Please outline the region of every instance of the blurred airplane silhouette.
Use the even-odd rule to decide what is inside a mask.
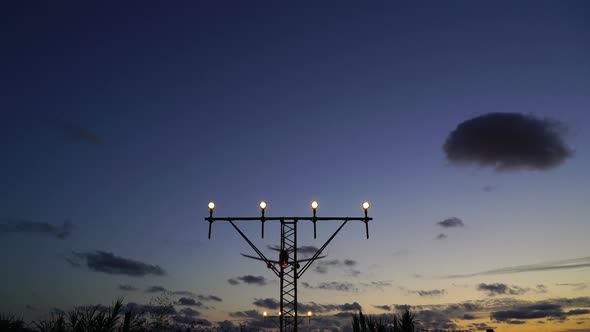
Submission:
[[[289,250],[282,250],[277,247],[269,247],[268,248],[275,251],[279,251],[279,257],[278,261],[268,260],[267,268],[272,269],[275,264],[279,265],[281,269],[284,269],[291,265],[291,266],[295,266],[299,269],[301,262],[306,262],[311,260],[311,258],[303,259],[298,259],[297,261],[293,262],[290,261],[289,257],[293,250],[287,251]],[[261,258],[241,253],[242,256],[261,261],[265,261]],[[320,259],[326,257],[325,255],[323,256],[319,256],[315,259]]]

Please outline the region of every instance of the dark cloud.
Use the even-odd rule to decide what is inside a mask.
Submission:
[[[362,310],[362,308],[360,304],[356,302],[352,302],[354,303],[346,303],[337,307],[339,309],[337,310],[346,311],[358,311]]]
[[[97,144],[101,143],[101,139],[92,131],[77,124],[59,119],[55,119],[49,122],[49,123],[52,128],[57,131],[65,138],[71,141],[84,143],[91,144]]]
[[[312,285],[306,282],[302,282],[303,287],[313,289],[331,290],[340,291],[344,292],[357,291],[357,289],[352,283],[346,282],[337,282],[333,281],[331,282],[324,282],[320,283],[315,286]]]
[[[152,274],[152,275],[163,276],[167,274],[164,269],[157,265],[152,265],[138,261],[133,260],[114,255],[113,253],[101,251],[96,251],[94,252],[78,253],[74,252],[72,258],[66,258],[66,261],[73,266],[78,267],[82,267],[82,263],[85,263],[87,268],[93,271],[111,274],[119,274],[137,277],[141,277]]]
[[[252,303],[256,306],[273,310],[280,308],[280,303],[274,299],[270,298],[265,298],[263,299],[257,299]]]
[[[240,282],[232,278],[228,279],[227,282],[231,285],[238,285],[239,283]]]
[[[351,268],[357,265],[356,261],[349,259],[341,260],[335,259],[331,259],[333,260],[327,260],[317,261],[315,266],[314,267],[314,271],[318,273],[323,274],[327,273],[330,268]]]
[[[391,306],[387,305],[373,305],[373,307],[381,310],[387,311],[391,311]]]
[[[582,258],[570,259],[564,260],[541,263],[537,264],[514,266],[480,272],[469,274],[447,276],[446,278],[460,278],[484,275],[492,275],[516,273],[535,271],[557,270],[574,269],[590,267],[590,257],[584,257]]]
[[[189,317],[193,317],[200,316],[201,314],[200,312],[191,308],[184,308],[178,311],[184,315]]]
[[[496,328],[495,326],[491,326],[486,324],[487,323],[476,323],[469,325],[476,330],[481,331],[485,331],[489,329],[493,329],[492,330]]]
[[[464,314],[461,318],[461,319],[466,320],[471,320],[476,319],[476,316],[475,316],[471,314],[468,313]]]
[[[416,319],[421,322],[421,326],[427,327],[434,330],[439,330],[456,329],[457,325],[442,311],[432,310],[425,310],[415,311]]]
[[[337,311],[357,311],[363,309],[357,302],[340,304],[320,304],[313,302],[307,303],[298,303],[298,308],[300,312],[304,312],[311,311],[314,313],[323,313]],[[278,310],[280,307],[280,303],[276,300],[272,298],[264,298],[260,299],[256,299],[253,303],[255,306],[272,310]]]
[[[413,293],[417,294],[422,297],[438,297],[443,295],[447,292],[446,291],[445,289],[435,289],[431,290],[423,290],[411,291],[411,293]]]
[[[456,217],[451,217],[438,222],[437,223],[438,225],[442,227],[446,228],[463,227],[464,225],[463,221],[460,219]]]
[[[590,314],[590,310],[586,309],[576,309],[574,310],[570,310],[566,312],[566,314],[567,316],[580,315]]]
[[[34,222],[29,220],[4,218],[0,223],[0,234],[18,233],[27,234],[35,234],[52,236],[62,240],[69,237],[74,226],[70,221],[66,221],[60,226],[54,225],[44,222]]]
[[[496,187],[491,185],[486,185],[482,187],[482,190],[485,192],[490,192],[496,189]]]
[[[194,292],[183,290],[179,290],[171,292],[172,295],[178,295],[194,297],[197,295],[193,293]]]
[[[212,295],[198,295],[198,297],[197,298],[202,301],[215,301],[220,302],[224,301],[220,297]]]
[[[506,323],[514,325],[519,325],[526,324],[526,322],[522,320],[510,320],[506,321]]]
[[[443,233],[441,233],[434,239],[441,240],[447,238],[447,235]]]
[[[230,317],[237,318],[245,318],[262,319],[262,316],[258,311],[254,310],[249,310],[245,311],[229,312]]]
[[[136,291],[139,289],[128,284],[118,285],[118,289],[124,291]]]
[[[167,291],[164,287],[160,286],[151,286],[144,291],[147,293],[154,293],[165,292]]]
[[[176,309],[171,305],[147,305],[139,304],[134,302],[130,302],[125,305],[125,310],[123,311],[128,311],[139,314],[153,313],[169,315],[176,315],[177,313]]]
[[[267,284],[267,280],[262,276],[245,275],[245,276],[238,277],[237,280],[241,281],[247,284],[251,284],[259,286],[263,286]],[[235,285],[239,283],[234,279],[229,279],[228,282],[233,285]]]
[[[194,326],[192,325],[209,326],[207,327],[214,325],[209,320],[200,318],[199,319],[189,316],[184,315],[186,316],[175,315],[177,316],[173,316],[173,318],[174,322],[178,324],[189,325]]]
[[[180,297],[177,302],[174,303],[177,305],[187,306],[191,306],[200,307],[204,305],[200,302],[198,302],[191,298],[185,297]]]
[[[566,316],[560,304],[543,303],[525,306],[520,306],[513,309],[507,310],[494,311],[490,314],[490,318],[496,321],[503,322],[507,322],[513,320],[533,319],[548,318],[557,318],[562,319]]]
[[[529,289],[516,286],[510,286],[506,284],[500,283],[487,284],[485,283],[481,283],[477,286],[477,290],[486,292],[488,296],[503,295],[522,295],[529,291]]]
[[[235,324],[232,321],[226,320],[219,322],[216,324],[219,326],[219,330],[224,331],[232,330],[232,329],[236,328]]]
[[[209,320],[205,319],[197,319],[194,323],[194,325],[207,326],[212,326],[213,324]]]
[[[462,302],[464,303],[448,304],[424,305],[410,307],[411,309],[416,315],[416,318],[420,321],[422,329],[423,328],[431,330],[456,329],[458,320],[471,320],[481,318],[476,316],[476,312],[477,314],[485,308],[481,304],[472,302]],[[396,311],[403,311],[407,305],[402,305],[394,304],[393,307]]]
[[[447,159],[451,162],[457,164],[473,164],[485,167],[491,167],[498,171],[518,169],[528,169],[545,170],[558,166],[572,155],[572,151],[564,142],[562,138],[564,126],[557,121],[545,119],[539,119],[533,116],[516,113],[489,113],[460,123],[449,135],[443,147]]]

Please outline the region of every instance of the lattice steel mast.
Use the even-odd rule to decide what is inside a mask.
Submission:
[[[280,301],[279,324],[280,332],[298,332],[298,322],[300,318],[298,314],[297,281],[309,268],[348,221],[361,221],[365,223],[366,238],[369,239],[368,222],[373,219],[368,216],[369,202],[363,203],[364,217],[317,217],[316,212],[319,205],[315,200],[312,205],[313,217],[266,217],[265,212],[267,205],[264,201],[260,203],[261,217],[212,217],[215,206],[214,202],[209,203],[209,217],[204,219],[209,222],[208,238],[211,239],[211,229],[214,221],[228,221],[256,253],[280,279]],[[279,268],[274,265],[237,226],[233,221],[261,221],[261,237],[264,238],[264,226],[266,221],[281,221],[281,234]],[[316,222],[321,221],[342,221],[342,223],[332,235],[301,268],[297,256],[297,224],[301,221],[312,221],[314,228],[314,239],[317,238]]]

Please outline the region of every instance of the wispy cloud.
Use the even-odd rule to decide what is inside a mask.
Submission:
[[[214,295],[198,295],[198,299],[202,301],[212,301],[221,302],[223,301],[222,298],[219,297]]]
[[[245,275],[240,277],[232,278],[227,280],[229,284],[233,285],[237,285],[241,282],[251,285],[263,286],[267,284],[268,280],[263,276]]]
[[[93,131],[78,124],[60,119],[54,119],[49,122],[50,127],[58,132],[65,138],[71,141],[84,143],[91,144],[97,144],[101,143],[101,139]]]
[[[136,291],[139,289],[137,288],[127,284],[123,284],[118,286],[118,289],[124,291]]]
[[[166,273],[164,269],[157,265],[153,265],[138,261],[114,255],[113,253],[100,251],[91,252],[73,253],[71,257],[65,259],[71,265],[75,267],[85,267],[92,271],[117,275],[126,275],[136,277],[142,277],[148,275],[164,276]]]
[[[333,281],[331,282],[323,282],[316,285],[315,286],[310,284],[306,282],[301,283],[303,287],[313,289],[332,290],[337,291],[348,292],[355,291],[359,290],[351,283],[347,282],[339,282]]]
[[[562,270],[583,268],[590,267],[590,257],[584,257],[580,258],[570,259],[526,265],[520,265],[490,270],[468,274],[450,275],[444,278],[461,278],[485,275],[493,275],[517,273],[537,271]]]
[[[58,238],[63,240],[69,237],[73,228],[73,224],[69,221],[65,221],[61,226],[54,225],[44,222],[35,222],[24,219],[16,219],[4,218],[0,223],[0,234],[17,233],[46,235]]]
[[[434,239],[438,240],[442,240],[448,237],[447,236],[447,235],[443,233],[441,233]]]
[[[389,287],[391,286],[391,282],[389,281],[372,281],[370,282],[362,282],[361,285],[365,287],[373,288],[377,288],[378,289],[383,290],[383,288]]]
[[[496,186],[490,185],[484,185],[482,188],[483,191],[486,192],[490,192],[496,189]]]
[[[477,290],[481,291],[486,292],[488,296],[505,295],[522,295],[528,292],[531,289],[514,286],[510,286],[506,284],[502,283],[495,283],[491,284],[481,283],[477,286]]]
[[[446,294],[446,290],[444,289],[433,289],[431,290],[421,290],[409,291],[412,293],[417,294],[422,297],[438,297],[442,296]]]
[[[196,294],[190,291],[182,290],[179,290],[171,292],[172,295],[180,295],[194,297],[196,296]]]
[[[242,311],[230,312],[229,315],[230,317],[237,318],[247,318],[260,319],[263,317],[262,316],[258,311],[254,310],[245,310],[247,311]]]
[[[355,260],[349,259],[340,260],[338,259],[333,259],[331,260],[321,261],[317,261],[315,264],[314,271],[321,274],[325,274],[332,268],[349,268],[349,273],[354,274],[356,270],[352,269],[357,264]]]
[[[566,286],[571,287],[575,290],[583,290],[589,287],[590,285],[590,283],[557,283],[556,286]]]
[[[150,286],[152,287],[148,287],[145,291],[147,293],[154,293],[167,292],[167,289],[161,286]]]

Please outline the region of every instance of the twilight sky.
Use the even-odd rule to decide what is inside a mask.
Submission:
[[[425,327],[495,328],[499,331],[590,331],[590,176],[590,132],[584,128],[590,121],[590,4],[585,1],[497,3],[451,2],[377,3],[372,6],[341,1],[287,6],[268,2],[147,2],[114,5],[84,2],[2,3],[0,9],[0,145],[2,157],[0,171],[0,312],[15,312],[30,320],[45,317],[54,308],[67,310],[77,305],[108,304],[121,295],[126,301],[145,305],[155,296],[167,294],[181,315],[216,322],[259,319],[260,312],[273,309],[279,296],[277,278],[261,263],[239,256],[253,253],[229,224],[214,223],[212,240],[207,240],[207,202],[216,201],[216,216],[258,216],[258,201],[268,201],[267,215],[311,215],[310,201],[319,200],[318,216],[362,216],[361,202],[371,201],[371,238],[366,241],[362,223],[348,224],[327,250],[328,256],[300,279],[300,300],[320,315],[312,325],[349,328],[350,316],[337,314],[361,308],[368,313],[396,312],[396,305],[412,304]],[[279,226],[267,223],[265,240],[260,239],[258,223],[242,226],[261,249],[279,242]],[[300,245],[319,247],[338,225],[321,223],[317,241],[308,225],[300,227]]]

